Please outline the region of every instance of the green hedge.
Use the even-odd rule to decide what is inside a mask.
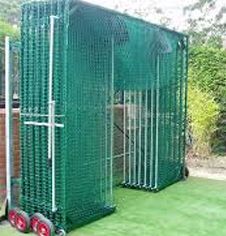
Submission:
[[[193,139],[193,151],[199,155],[204,156],[208,156],[211,152],[211,141],[217,129],[217,121],[219,117],[219,106],[214,100],[211,95],[208,94],[195,87],[190,85],[188,91],[188,112],[190,124],[190,128],[192,133]]]
[[[208,142],[211,144],[212,150],[216,152],[225,154],[226,150],[226,50],[203,46],[198,47],[192,47],[190,50],[190,60],[189,79],[189,83],[192,88],[198,89],[194,91],[194,93],[198,91],[204,96],[206,100],[208,100],[207,104],[214,103],[218,104],[219,108],[219,115],[216,121],[215,117],[213,113],[213,120],[216,124],[216,128],[214,134],[211,134],[211,140]],[[197,100],[193,102],[198,102]],[[208,116],[210,114],[205,114]]]
[[[19,37],[19,30],[15,25],[15,27],[8,23],[2,20],[0,20],[0,40],[1,48],[4,46],[4,42],[5,36],[8,36],[13,39],[18,39]]]

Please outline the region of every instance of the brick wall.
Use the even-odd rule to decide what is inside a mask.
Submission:
[[[5,197],[5,190],[6,179],[6,175],[5,148],[5,109],[0,109],[0,199],[4,199]],[[19,158],[19,149],[20,151],[19,144],[19,110],[14,108],[13,113],[13,149],[14,159],[13,164],[14,162],[13,169],[13,177],[17,178],[18,176],[19,178],[19,165],[20,167]]]

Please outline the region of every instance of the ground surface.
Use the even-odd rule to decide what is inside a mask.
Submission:
[[[226,157],[220,156],[219,157],[201,158],[200,157],[198,158],[192,157],[194,158],[187,158],[187,162],[190,172],[191,175],[193,176],[206,178],[220,180],[226,180]]]
[[[221,181],[193,178],[191,178],[187,181],[178,183],[156,194],[141,191],[122,189],[117,189],[115,193],[117,208],[116,213],[103,219],[76,230],[69,234],[69,236],[122,236],[126,235],[133,236],[207,236],[222,236],[226,235],[226,182]],[[22,236],[8,225],[0,225],[0,236]]]

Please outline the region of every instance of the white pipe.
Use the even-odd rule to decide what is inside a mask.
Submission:
[[[154,119],[153,113],[154,111],[154,91],[153,86],[152,84],[151,93],[151,125],[150,123],[151,130],[150,151],[150,180],[149,187],[152,188],[153,186],[153,149],[154,151],[153,142],[153,137],[154,127],[153,129],[154,121],[153,123]]]
[[[48,121],[49,125],[48,130],[48,159],[51,160],[52,156],[52,147],[51,149],[52,141],[51,142],[52,135],[52,129],[51,125],[52,117],[52,107],[53,93],[52,95],[53,89],[53,69],[54,51],[54,32],[55,20],[56,16],[50,16],[50,38],[49,57],[49,80],[48,91],[49,95],[48,102]]]
[[[129,128],[128,126],[129,130],[129,184],[131,184],[132,167],[131,164],[131,127],[132,129],[131,124],[131,91],[129,91],[129,107],[128,105],[129,110],[129,114],[128,119],[129,119],[128,124],[129,122]]]
[[[50,127],[53,125],[48,123],[42,122],[37,122],[29,121],[25,121],[24,124],[27,125],[42,126]],[[62,128],[64,128],[64,125],[62,124],[55,123],[55,127]]]
[[[57,208],[56,207],[56,183],[55,174],[56,170],[55,161],[55,101],[52,101],[52,117],[51,122],[52,126],[52,130],[51,134],[52,134],[51,140],[52,154],[52,212],[56,212]]]
[[[48,114],[49,115],[48,120],[49,125],[48,128],[48,159],[53,161],[52,162],[52,211],[54,212],[57,210],[56,205],[56,191],[55,187],[56,183],[55,176],[55,126],[55,103],[53,100],[53,73],[54,53],[54,33],[55,19],[59,18],[55,16],[50,16],[50,38],[49,59],[49,89]]]
[[[126,91],[124,91],[124,96],[123,101],[124,99],[123,104],[124,102],[123,113],[123,131],[124,133],[123,140],[124,138],[123,142],[124,146],[123,150],[124,148],[123,163],[123,182],[125,185],[126,181]]]
[[[114,159],[121,157],[124,157],[124,154],[123,152],[122,154],[116,155],[113,156]],[[130,153],[126,152],[125,154],[128,155]],[[110,161],[110,158],[109,159]]]
[[[112,63],[111,80],[111,148],[110,171],[110,202],[112,206],[113,204],[113,163],[114,145],[114,73],[115,67],[114,62],[115,64],[114,51],[114,38],[113,36],[111,41],[112,45]]]
[[[160,61],[159,60],[159,56],[157,56],[157,73],[156,90],[156,135],[156,147],[155,164],[155,189],[159,188],[158,187],[158,183],[159,165],[159,84],[160,80],[159,75],[159,66]]]
[[[11,207],[11,202],[12,204],[11,197],[11,174],[12,176],[11,170],[12,150],[12,137],[13,139],[12,130],[12,105],[11,101],[12,97],[11,85],[10,70],[10,44],[9,37],[6,37],[5,40],[5,113],[6,111],[5,118],[5,126],[6,146],[6,194],[9,210]]]
[[[44,114],[32,113],[20,113],[20,116],[31,117],[49,117],[49,115],[48,114]],[[64,115],[55,115],[55,117],[64,117]]]
[[[136,168],[136,159],[137,157],[136,158],[137,149],[136,151],[137,147],[137,140],[136,136],[137,122],[137,103],[136,105],[137,101],[137,94],[135,90],[134,95],[134,168],[133,166],[134,172],[134,180],[133,184],[135,185],[137,184],[136,175],[137,175]]]
[[[105,185],[105,196],[104,194],[105,199],[104,199],[106,204],[108,201],[108,170],[108,159],[109,154],[108,143],[108,124],[109,126],[108,117],[108,103],[107,99],[109,95],[109,92],[107,88],[108,88],[108,84],[106,82],[105,93],[105,163],[104,161],[105,167],[104,165],[105,171],[105,179],[104,177]]]
[[[139,92],[139,156],[138,171],[138,184],[140,187],[141,181],[141,161],[142,151],[141,153],[142,146],[142,142],[141,138],[142,132],[142,92]]]
[[[144,145],[145,149],[144,158],[144,187],[148,186],[147,185],[147,140],[148,136],[147,138],[148,124],[148,93],[146,89],[145,94],[145,136]]]

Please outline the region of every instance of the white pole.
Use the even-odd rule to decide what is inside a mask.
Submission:
[[[159,165],[159,84],[160,80],[159,75],[159,66],[160,61],[159,60],[159,56],[157,56],[157,73],[156,90],[156,135],[156,147],[155,164],[155,189],[159,188],[158,187],[158,183]]]
[[[10,68],[10,44],[9,37],[6,37],[5,40],[5,113],[5,126],[6,146],[6,194],[9,210],[11,207],[11,170],[12,150],[12,137],[13,139],[12,132],[12,101],[11,103],[12,95],[11,87]]]
[[[134,180],[133,184],[136,185],[137,183],[136,177],[137,173],[136,168],[136,160],[137,156],[136,158],[137,149],[136,151],[137,147],[137,140],[136,136],[137,122],[137,94],[135,90],[134,95],[134,168],[133,166],[134,172]]]
[[[124,102],[123,111],[123,121],[124,137],[123,135],[124,141],[123,140],[124,147],[123,163],[123,184],[127,183],[126,182],[126,91],[124,91],[124,96],[123,101],[124,99],[123,104]]]
[[[55,19],[59,18],[55,16],[50,16],[50,38],[49,59],[49,89],[48,114],[48,124],[49,122],[48,131],[48,159],[53,161],[52,162],[52,212],[54,212],[57,210],[56,205],[56,190],[55,185],[56,187],[55,170],[55,101],[53,101],[53,73],[54,53],[54,33]]]
[[[148,136],[147,138],[148,124],[148,92],[146,89],[145,94],[145,136],[144,145],[145,149],[144,158],[144,187],[148,186],[147,185],[147,140]]]
[[[108,183],[108,158],[109,154],[108,141],[108,134],[109,136],[108,129],[108,124],[109,126],[108,117],[109,113],[108,108],[108,99],[109,93],[108,89],[108,85],[106,82],[106,86],[105,90],[106,88],[105,101],[105,184],[104,182],[105,186],[105,203],[107,203],[108,199],[108,186],[109,188]]]
[[[131,173],[132,175],[131,171],[132,173],[131,158],[131,91],[129,91],[129,107],[128,107],[129,109],[129,113],[128,117],[129,121],[128,124],[129,122],[129,184],[131,184]]]
[[[151,132],[150,149],[150,180],[149,187],[152,188],[153,184],[153,152],[154,148],[153,143],[153,137],[154,127],[153,129],[154,121],[153,123],[154,119],[153,113],[154,111],[153,105],[154,107],[154,91],[153,86],[152,84],[151,93],[151,122],[150,126],[151,128]]]
[[[112,69],[111,76],[112,74],[111,81],[111,148],[110,165],[110,202],[112,206],[113,204],[113,164],[114,146],[114,73],[115,67],[114,62],[115,64],[114,51],[114,37],[112,37]]]
[[[142,146],[142,142],[141,138],[142,132],[142,92],[139,92],[139,156],[138,171],[138,184],[140,187],[141,181],[141,161],[142,151],[141,153]]]
[[[28,121],[24,121],[24,124],[26,125],[41,126],[45,126],[47,127],[52,126],[48,124],[50,123],[42,122],[38,122]],[[55,123],[55,127],[62,128],[64,128],[64,124]]]
[[[51,160],[52,156],[52,149],[51,147],[52,143],[51,138],[52,140],[52,129],[51,125],[52,117],[52,104],[53,96],[52,98],[53,86],[53,71],[54,47],[54,32],[55,16],[50,16],[50,38],[49,57],[49,86],[48,91],[49,95],[48,104],[48,121],[49,125],[48,130],[48,159]]]
[[[51,131],[52,137],[51,136],[52,145],[51,143],[52,147],[52,211],[55,212],[57,210],[56,205],[56,188],[55,173],[56,169],[55,162],[55,101],[52,101],[52,118],[51,122],[52,126],[52,133]]]

